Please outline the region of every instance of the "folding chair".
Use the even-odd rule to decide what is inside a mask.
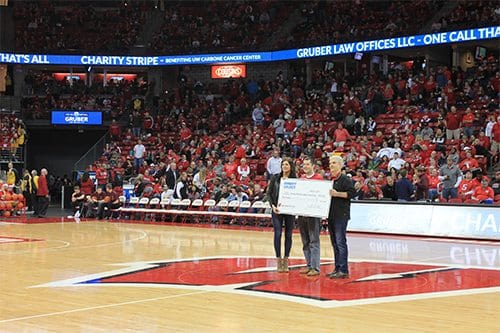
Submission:
[[[216,201],[213,199],[209,199],[205,201],[203,205],[203,209],[208,212],[212,212],[213,211],[216,204]],[[204,222],[208,222],[211,221],[212,217],[211,214],[207,213],[204,217],[205,218]]]
[[[178,209],[179,205],[180,207],[181,199],[179,199],[175,198],[170,200],[169,207],[167,208],[172,209]]]
[[[227,208],[228,206],[228,211],[235,212],[237,211],[240,205],[240,202],[238,200],[234,200],[229,202]],[[229,209],[230,207],[230,211]]]
[[[255,201],[252,205],[252,209],[253,208],[255,213],[263,213],[263,212],[266,207],[263,201],[257,200],[259,201]]]
[[[163,209],[168,209],[170,205],[172,199],[168,198],[170,199],[162,200],[160,202],[160,207]]]
[[[240,206],[240,202],[237,200],[233,200],[228,203],[228,207],[227,211],[231,213],[233,212],[237,213]],[[237,220],[238,219],[234,216],[228,216],[229,224],[234,224]]]
[[[216,207],[221,209],[222,210],[226,211],[229,204],[229,203],[226,199],[222,199],[217,203]]]
[[[191,204],[190,209],[193,210],[201,210],[203,206],[203,200],[201,199],[195,199]]]
[[[178,211],[181,203],[181,199],[175,198],[173,199],[171,199],[169,205],[167,209],[176,211],[177,209]],[[170,221],[174,223],[178,215],[177,213],[171,213]],[[167,217],[164,219],[167,220]]]
[[[198,212],[203,210],[203,200],[201,199],[195,199],[191,204],[191,205],[189,208],[189,210],[194,211],[198,211]],[[200,215],[196,214],[197,215],[193,214],[192,219],[193,217],[193,222],[198,223],[200,223]]]
[[[152,198],[149,202],[149,211],[150,221],[155,221],[156,219],[156,215],[155,211],[158,210],[160,202],[160,199],[158,198]],[[147,218],[147,213],[146,216]]]
[[[149,203],[150,199],[146,197],[144,197],[139,200],[138,206],[142,213],[141,215],[141,219],[144,220],[145,220],[146,210],[147,209],[149,208]]]
[[[244,225],[246,225],[248,222],[248,217],[244,215],[246,214],[244,213],[248,213],[251,206],[252,205],[250,201],[244,201],[240,203],[239,211],[237,212],[242,213],[241,216]]]
[[[126,207],[126,197],[122,195],[118,197],[120,198],[119,199],[120,207],[116,209],[111,210],[111,214],[113,215],[113,213],[117,213],[118,218],[120,219],[121,217],[122,212],[122,208]],[[115,216],[116,218],[116,215]]]
[[[137,204],[139,203],[139,197],[131,197],[129,201],[129,205],[128,206],[130,207],[137,208]]]
[[[229,202],[225,199],[222,199],[215,205],[214,210],[215,211],[227,212],[227,210]],[[212,218],[212,222],[218,223],[221,218],[222,220],[222,216],[218,215],[220,216],[213,216]]]
[[[252,204],[252,208],[254,212],[254,213],[261,214],[263,213],[266,208],[264,202],[259,200],[260,201],[256,201]],[[258,224],[258,220],[259,219],[255,218],[254,223],[256,225]]]
[[[189,199],[182,199],[179,205],[179,210],[181,210],[185,211],[189,210],[189,209],[191,205],[191,200]],[[184,213],[182,215],[181,221],[182,223],[186,222],[187,218],[188,218],[188,214]]]

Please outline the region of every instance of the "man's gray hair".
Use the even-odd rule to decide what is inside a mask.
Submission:
[[[344,165],[344,161],[342,157],[338,155],[331,155],[330,158],[330,160],[335,160],[342,168]]]

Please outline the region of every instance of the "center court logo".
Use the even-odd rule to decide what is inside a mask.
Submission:
[[[119,265],[125,268],[67,280],[53,282],[34,287],[98,287],[111,286],[134,287],[160,287],[178,289],[228,293],[284,300],[325,308],[377,303],[458,295],[500,291],[500,271],[495,270],[460,268],[438,265],[408,263],[354,262],[350,264],[351,278],[343,280],[332,280],[322,275],[318,277],[307,277],[300,274],[299,270],[304,264],[303,259],[290,259],[290,274],[282,274],[275,272],[275,258],[259,257],[210,257],[191,259],[128,263]],[[331,271],[333,266],[332,262],[322,262],[322,273]]]

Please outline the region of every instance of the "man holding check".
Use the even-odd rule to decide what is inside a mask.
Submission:
[[[348,250],[346,238],[346,230],[348,222],[350,218],[350,200],[355,194],[355,190],[351,179],[341,172],[344,162],[341,156],[331,155],[329,161],[330,172],[333,182],[333,188],[330,190],[331,202],[328,220],[328,226],[330,238],[334,252],[335,268],[332,272],[327,274],[327,277],[334,279],[340,278],[341,279],[349,277],[348,262]]]
[[[307,266],[301,269],[299,273],[309,276],[316,276],[320,274],[320,239],[321,219],[316,217],[298,216],[298,223],[303,246],[303,250],[307,265]],[[314,172],[314,162],[311,157],[306,157],[303,162],[303,169],[304,173],[300,178],[314,180],[323,180],[323,177]]]

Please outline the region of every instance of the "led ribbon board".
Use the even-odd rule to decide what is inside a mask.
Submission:
[[[64,111],[51,111],[51,123],[54,125],[102,125],[102,113],[95,111],[77,111],[68,110]]]
[[[71,65],[94,66],[155,66],[208,64],[261,62],[278,61],[339,55],[361,52],[369,52],[414,47],[428,46],[452,43],[458,43],[500,38],[500,26],[479,28],[391,38],[375,40],[318,46],[295,49],[266,52],[232,53],[191,55],[157,56],[121,56],[105,55],[101,56],[85,55],[53,55],[31,54],[0,53],[0,63],[24,64],[31,65],[41,64],[46,65]]]

